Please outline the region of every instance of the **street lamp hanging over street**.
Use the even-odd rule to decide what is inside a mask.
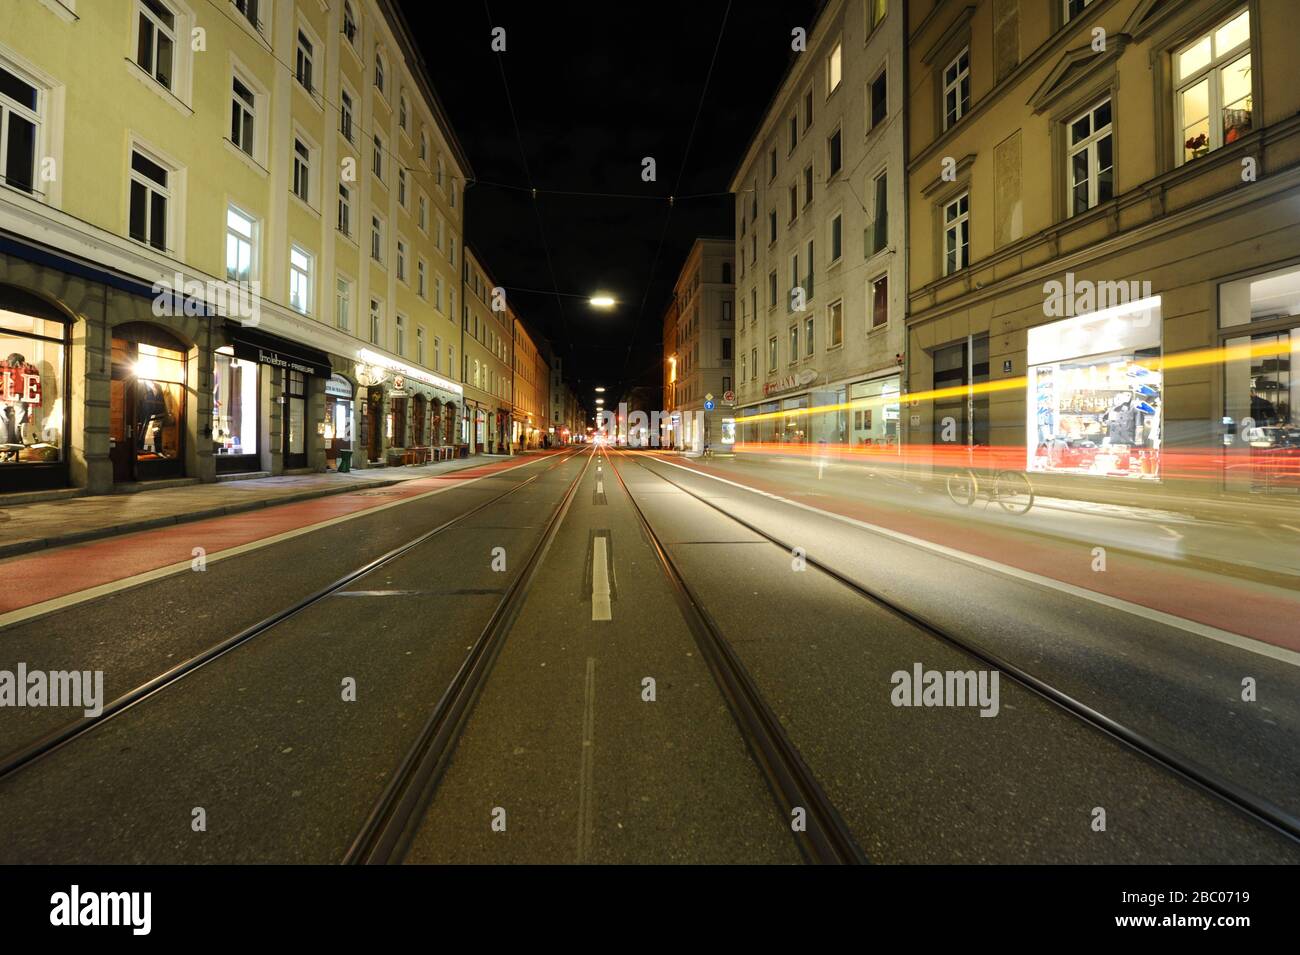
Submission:
[[[595,295],[589,299],[589,304],[594,307],[603,309],[612,308],[616,303],[613,297],[606,295]]]

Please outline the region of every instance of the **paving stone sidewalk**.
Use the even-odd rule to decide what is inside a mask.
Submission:
[[[361,489],[380,487],[509,460],[508,456],[480,455],[471,458],[414,466],[372,468],[341,474],[334,472],[286,475],[164,488],[131,493],[86,496],[0,507],[0,559],[41,549],[331,495]]]

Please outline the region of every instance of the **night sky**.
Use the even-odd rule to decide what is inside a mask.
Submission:
[[[551,340],[570,383],[590,408],[593,386],[604,385],[615,395],[635,383],[660,384],[662,317],[679,271],[694,237],[732,235],[733,200],[725,194],[745,148],[789,63],[791,29],[810,25],[816,1],[767,3],[719,0],[641,4],[622,2],[545,4],[504,2],[451,4],[401,0],[437,89],[479,181],[466,189],[467,238],[530,328]],[[593,310],[585,297],[598,291],[610,293],[620,302],[614,311]],[[493,26],[506,29],[506,53],[490,50]],[[643,182],[641,160],[656,158],[657,182]],[[546,190],[621,194],[615,198],[548,194]],[[666,197],[718,194],[708,198],[681,198],[670,208]],[[541,193],[535,202],[527,188],[532,183]]]

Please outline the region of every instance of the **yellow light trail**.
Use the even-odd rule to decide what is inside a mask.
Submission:
[[[853,399],[849,401],[807,408],[783,410],[740,417],[740,423],[747,424],[770,420],[878,406],[970,396],[1017,390],[1028,387],[1028,376],[1016,377],[968,385],[954,386],[911,393]],[[1292,342],[1287,339],[1196,350],[1158,358],[1135,360],[1128,362],[1156,371],[1197,367],[1289,353],[1292,349]]]

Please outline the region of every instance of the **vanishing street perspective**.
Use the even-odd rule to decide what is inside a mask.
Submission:
[[[1240,865],[1300,863],[1300,59],[1296,0],[838,0],[451,4],[421,0],[0,0],[0,577],[0,864],[641,864]],[[54,925],[107,925],[92,874],[59,874],[69,895],[36,915]]]

